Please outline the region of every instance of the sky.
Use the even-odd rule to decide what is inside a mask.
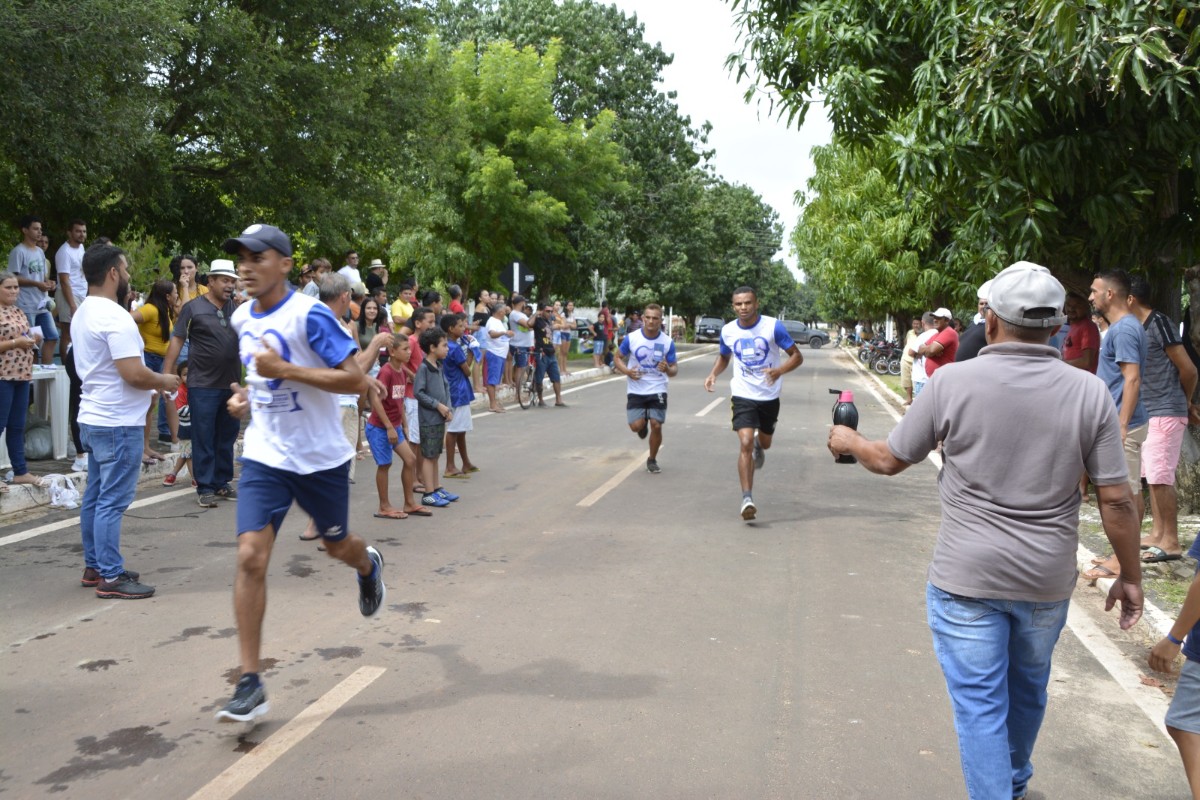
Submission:
[[[740,49],[734,14],[729,4],[720,0],[614,0],[614,4],[628,15],[634,13],[645,28],[643,37],[676,58],[664,71],[662,90],[679,92],[676,101],[682,113],[690,116],[696,129],[707,120],[713,124],[708,147],[716,151],[712,162],[717,173],[730,183],[747,185],[777,211],[784,228],[784,249],[779,254],[796,273],[796,263],[787,241],[801,211],[794,203],[794,193],[804,189],[813,172],[810,149],[829,142],[833,131],[820,106],[811,108],[803,128],[798,130],[771,116],[765,104],[759,109],[742,100],[747,83],[738,84],[724,66],[725,56]]]

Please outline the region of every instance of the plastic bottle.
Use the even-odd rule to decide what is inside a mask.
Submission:
[[[860,416],[855,405],[852,391],[831,389],[829,393],[838,395],[838,399],[833,408],[833,424],[846,426],[856,430]],[[853,455],[843,454],[836,457],[836,463],[847,464],[857,463],[857,459]]]

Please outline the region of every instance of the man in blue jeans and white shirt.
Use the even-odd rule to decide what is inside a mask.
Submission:
[[[129,278],[124,251],[110,244],[97,244],[85,253],[82,266],[89,292],[73,316],[75,364],[83,386],[78,418],[82,442],[88,454],[88,480],[83,499],[80,518],[85,564],[82,585],[96,587],[96,596],[109,599],[143,599],[154,595],[154,587],[139,583],[139,574],[125,569],[120,550],[121,518],[134,497],[141,466],[146,408],[152,391],[173,392],[179,388],[179,375],[155,373],[144,365],[142,339],[127,309]]]
[[[1031,754],[1045,713],[1052,652],[1064,623],[1075,582],[1080,475],[1085,469],[1096,487],[1103,526],[1120,562],[1121,574],[1110,590],[1106,608],[1121,603],[1120,627],[1127,630],[1141,617],[1142,601],[1138,522],[1127,476],[1116,409],[1102,381],[1065,363],[1047,341],[1064,321],[1065,289],[1044,267],[1019,261],[992,280],[985,317],[987,345],[975,359],[938,370],[886,441],[870,441],[845,425],[832,428],[828,446],[833,455],[853,454],[867,470],[891,476],[923,460],[942,441],[944,465],[938,482],[943,514],[927,582],[927,612],[935,649],[951,697],[967,793],[972,800],[1007,800],[1025,797],[1032,772]]]

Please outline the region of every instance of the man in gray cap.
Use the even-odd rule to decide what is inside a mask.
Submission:
[[[943,512],[927,583],[927,616],[953,707],[963,772],[971,798],[1023,798],[1032,772],[1031,755],[1045,712],[1052,651],[1064,624],[1075,581],[1079,501],[1078,476],[1086,469],[1097,489],[1101,519],[1122,568],[1108,595],[1107,609],[1120,602],[1120,627],[1127,630],[1141,617],[1142,601],[1138,522],[1129,485],[1116,409],[1102,382],[1064,363],[1047,341],[1063,321],[1064,289],[1046,268],[1020,261],[997,275],[990,289],[985,320],[987,344],[976,359],[936,373],[886,440],[869,441],[850,428],[835,425],[828,439],[833,455],[852,454],[869,471],[892,476],[923,460],[942,441],[944,465],[938,483]]]

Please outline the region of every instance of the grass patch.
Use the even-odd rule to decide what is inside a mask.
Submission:
[[[1147,577],[1144,581],[1146,591],[1159,600],[1160,607],[1168,607],[1172,609],[1177,609],[1182,606],[1191,585],[1191,581],[1186,581],[1174,576],[1169,577],[1151,578]]]

